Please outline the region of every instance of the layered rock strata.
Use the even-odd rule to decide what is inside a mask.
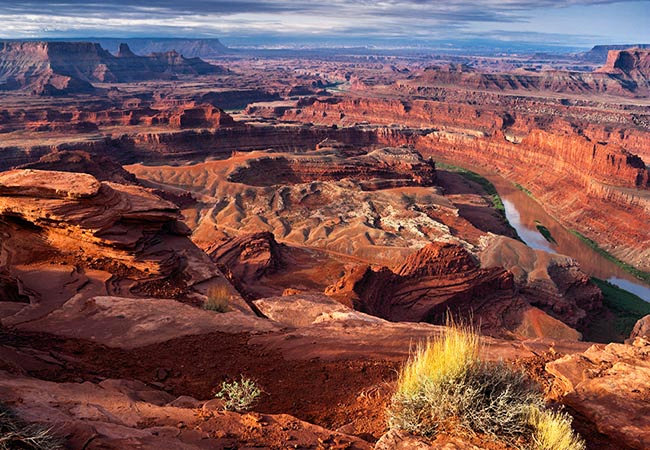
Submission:
[[[177,206],[138,186],[103,182],[88,174],[25,169],[0,173],[0,222],[4,238],[2,244],[2,265],[10,274],[35,291],[34,302],[34,315],[41,301],[44,311],[50,309],[48,302],[63,302],[75,294],[84,291],[89,295],[116,294],[188,298],[201,292],[192,293],[196,284],[222,279],[222,275],[206,254],[189,241],[190,230],[179,220],[181,216]],[[60,296],[47,292],[48,286],[58,291]]]
[[[392,268],[384,267],[376,268],[366,265],[351,266],[337,283],[326,290],[327,294],[363,312],[394,321],[445,323],[449,315],[456,317],[472,317],[485,332],[500,335],[509,332],[529,336],[553,336],[574,339],[580,335],[559,320],[575,324],[585,313],[568,298],[560,298],[563,304],[572,303],[572,309],[563,308],[559,305],[538,304],[540,309],[532,307],[526,296],[518,289],[512,273],[500,267],[482,268],[475,257],[458,244],[432,243],[407,257],[403,263]],[[561,320],[553,318],[543,311],[544,310]]]

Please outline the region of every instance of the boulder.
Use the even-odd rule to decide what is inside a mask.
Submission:
[[[632,344],[593,345],[583,353],[568,355],[546,364],[546,371],[555,377],[555,388],[561,395],[561,401],[575,410],[594,425],[599,432],[609,436],[615,441],[634,449],[650,449],[650,417],[647,413],[650,409],[650,341],[637,337]]]

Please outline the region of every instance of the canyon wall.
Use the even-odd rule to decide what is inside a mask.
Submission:
[[[479,105],[447,103],[425,100],[413,100],[361,98],[304,99],[297,107],[284,112],[282,119],[322,124],[355,124],[373,128],[377,141],[389,145],[413,144],[425,156],[446,159],[481,170],[496,171],[526,188],[554,216],[569,228],[575,229],[597,242],[616,257],[646,270],[650,269],[650,233],[646,225],[650,215],[650,173],[644,160],[634,152],[638,149],[646,149],[642,154],[647,155],[648,130],[641,127],[622,127],[600,122],[584,123],[553,116],[527,115]]]

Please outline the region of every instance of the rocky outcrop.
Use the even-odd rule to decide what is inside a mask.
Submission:
[[[621,44],[617,45],[596,45],[586,52],[580,54],[580,58],[586,61],[599,64],[601,65],[606,63],[610,51],[615,50],[622,50],[638,48],[643,49],[650,49],[650,44]]]
[[[482,268],[474,256],[461,246],[447,243],[432,243],[411,255],[401,264],[391,269],[384,267],[377,269],[363,265],[351,266],[337,283],[326,290],[327,294],[363,312],[394,321],[445,323],[448,315],[466,320],[475,320],[485,332],[501,336],[505,332],[521,333],[530,336],[562,336],[569,339],[578,337],[577,333],[561,322],[530,306],[525,297],[518,293],[512,274],[501,267]]]
[[[332,141],[326,141],[317,146],[318,151],[306,157],[297,156],[270,156],[248,161],[245,166],[239,167],[229,174],[229,182],[243,182],[250,185],[264,186],[285,184],[309,183],[313,181],[337,181],[348,178],[362,181],[361,188],[367,190],[409,186],[432,186],[435,182],[435,165],[432,160],[425,160],[409,148],[389,148],[379,149],[358,155],[351,149],[346,150]]]
[[[568,257],[532,249],[521,242],[502,236],[490,235],[482,238],[482,248],[479,254],[482,268],[503,267],[514,275],[514,280],[520,292],[530,304],[543,310],[570,326],[582,330],[602,308],[602,295],[598,287],[591,283],[589,276],[582,271],[576,261]]]
[[[225,267],[238,283],[244,287],[253,288],[260,283],[261,278],[278,270],[283,266],[283,246],[277,243],[273,234],[269,232],[262,232],[258,233],[246,234],[236,237],[226,237],[212,242],[204,247],[205,252],[218,264]]]
[[[618,77],[613,76],[609,73],[593,73],[547,70],[538,71],[534,70],[522,71],[511,73],[486,73],[475,71],[468,67],[461,65],[453,65],[446,67],[429,67],[420,75],[401,83],[405,85],[413,84],[419,86],[458,86],[469,89],[501,91],[517,91],[550,92],[569,94],[577,94],[604,93],[630,96],[637,93],[637,87]]]
[[[108,347],[130,349],[167,341],[184,336],[217,332],[236,333],[245,332],[253,334],[276,330],[273,324],[255,317],[243,303],[238,303],[235,295],[229,300],[231,311],[219,314],[173,300],[154,298],[128,298],[109,296],[99,296],[87,298],[80,296],[73,297],[59,308],[42,318],[17,325],[20,330],[43,332],[58,336],[95,342]]]
[[[328,430],[284,414],[237,413],[225,411],[214,401],[202,401],[186,396],[176,397],[138,381],[109,379],[96,383],[54,383],[26,376],[13,376],[0,370],[0,397],[24,421],[50,428],[55,435],[64,439],[68,449],[129,448],[174,448],[192,450],[206,449],[263,447],[275,449],[286,448],[287,441],[297,448],[310,448],[316,441],[329,448],[344,448],[352,450],[370,450],[372,446],[359,438]]]
[[[637,338],[645,338],[646,340],[650,340],[650,315],[644,317],[637,321],[629,337],[629,341],[633,342]]]
[[[189,229],[179,221],[181,216],[177,207],[139,186],[102,182],[88,174],[27,169],[0,173],[0,221],[5,238],[2,245],[3,265],[19,279],[25,278],[25,268],[54,261],[77,268],[71,272],[80,271],[80,278],[85,278],[94,270],[110,272],[104,291],[111,293],[155,295],[163,297],[182,297],[188,295],[190,286],[222,275],[208,257],[188,239]],[[45,289],[47,277],[44,273],[39,290]],[[20,265],[26,265],[21,271],[15,272]]]
[[[275,322],[279,323],[285,326],[297,328],[332,320],[348,320],[353,319],[364,320],[370,323],[376,322],[373,317],[357,313],[348,307],[322,294],[292,294],[279,297],[270,297],[259,299],[253,302],[264,316]]]
[[[232,117],[219,108],[208,105],[199,105],[195,107],[181,108],[180,111],[172,113],[168,120],[170,126],[182,129],[185,128],[213,128],[235,126],[236,124]],[[154,117],[151,122],[165,122],[159,117]],[[164,117],[165,113],[158,115]]]
[[[375,445],[374,450],[469,450],[478,450],[481,449],[465,438],[454,437],[443,434],[439,434],[432,440],[410,434],[397,430],[391,430],[385,434],[381,438]]]
[[[123,169],[123,167],[107,156],[92,155],[85,151],[71,150],[46,154],[37,161],[23,165],[19,169],[28,169],[85,173],[91,175],[100,181],[108,181],[121,184],[136,184],[136,177],[132,174]]]
[[[630,345],[618,344],[594,345],[582,354],[569,355],[547,364],[545,369],[555,377],[555,387],[561,394],[562,402],[568,405],[594,424],[598,431],[613,438],[615,441],[634,449],[644,449],[650,447],[650,419],[647,414],[650,395],[650,343],[642,338],[638,338]]]
[[[36,132],[61,132],[88,133],[97,132],[104,127],[160,126],[175,129],[235,127],[241,125],[233,120],[232,117],[219,108],[208,104],[189,103],[182,105],[167,107],[162,106],[154,108],[146,106],[136,107],[103,105],[96,109],[84,109],[72,108],[63,110],[50,108],[27,110],[19,109],[7,110],[0,112],[0,130],[7,132],[23,129]]]
[[[163,53],[172,51],[176,51],[186,57],[196,58],[195,57],[206,59],[218,57],[232,52],[216,38],[202,39],[162,38],[122,38],[118,39],[104,38],[99,38],[98,41],[101,46],[112,52],[116,50],[119,52],[122,45],[128,45],[133,52],[140,55],[147,55],[153,53]]]

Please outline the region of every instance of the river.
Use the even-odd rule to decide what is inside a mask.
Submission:
[[[516,230],[522,240],[530,247],[548,252],[561,254],[569,256],[577,260],[584,271],[590,275],[605,280],[650,302],[650,287],[640,280],[600,254],[595,251],[574,234],[570,232],[544,211],[540,204],[527,194],[499,175],[482,173],[494,185],[504,204],[507,219]],[[555,243],[549,241],[536,229],[539,223],[549,230]]]
[[[521,239],[530,247],[552,253],[567,255],[577,260],[583,271],[591,276],[605,280],[635,295],[650,303],[650,286],[623,269],[594,250],[545,212],[541,205],[530,196],[500,175],[483,169],[452,161],[441,161],[474,171],[489,180],[495,187],[504,204],[507,219],[516,230]],[[549,230],[555,243],[549,241],[536,229],[539,223]]]

